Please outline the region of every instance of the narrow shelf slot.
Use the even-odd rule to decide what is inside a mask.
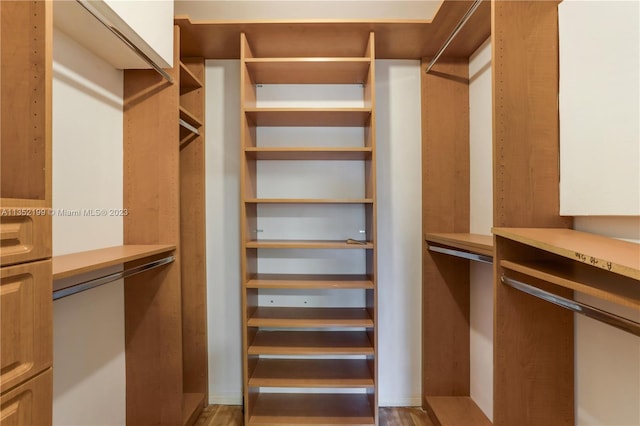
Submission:
[[[195,127],[190,124],[181,118],[179,120],[179,125],[197,136],[201,135],[200,134],[199,130]]]
[[[286,387],[309,388],[371,388],[375,385],[366,359],[259,359],[255,368],[248,382],[250,387]]]
[[[305,275],[283,274],[258,274],[245,284],[246,288],[269,289],[373,289],[374,285],[371,277],[364,275]]]
[[[180,65],[180,92],[181,94],[189,91],[198,89],[203,87],[202,83],[188,68],[181,60]]]
[[[196,128],[202,127],[202,122],[190,112],[186,109],[180,105],[179,110],[179,119],[183,120],[184,121],[190,125]]]
[[[359,243],[348,243],[344,240],[335,241],[333,240],[318,240],[314,241],[298,240],[253,240],[246,243],[247,248],[293,249],[374,249],[373,243],[368,241],[361,244]]]
[[[279,307],[257,307],[246,323],[248,327],[290,327],[294,328],[317,327],[365,327],[369,328],[373,327],[373,321],[366,308],[301,308]]]
[[[184,393],[182,401],[183,426],[189,426],[194,425],[204,408],[204,393]]]
[[[370,159],[372,155],[372,148],[368,147],[350,148],[316,148],[288,147],[271,147],[267,148],[257,147],[249,147],[245,149],[245,155],[249,158],[259,160],[336,160],[354,161]]]
[[[253,198],[251,199],[246,199],[244,203],[253,204],[372,204],[374,199],[309,199],[287,198]]]
[[[493,263],[493,257],[468,252],[435,245],[429,245],[429,251],[448,255],[466,259],[489,264]]]
[[[260,330],[256,334],[248,349],[248,355],[374,355],[374,349],[366,331],[268,331]]]
[[[371,116],[372,108],[245,108],[245,113],[250,122],[257,126],[296,126],[317,127],[321,126],[338,127],[363,127],[367,125]]]
[[[445,246],[488,257],[493,257],[494,248],[493,247],[493,237],[490,235],[486,235],[466,233],[429,233],[425,235],[425,240],[431,245]]]
[[[486,416],[469,396],[454,396],[450,397],[440,396],[426,396],[427,406],[427,411],[434,424],[445,426],[458,426],[462,425],[469,426],[491,426],[492,424]]]
[[[245,58],[246,67],[256,84],[363,84],[367,79],[371,58],[333,58],[306,57],[302,58]]]
[[[349,425],[374,425],[374,413],[367,394],[298,394],[258,393],[249,421],[249,425],[269,424],[296,425],[314,424]]]

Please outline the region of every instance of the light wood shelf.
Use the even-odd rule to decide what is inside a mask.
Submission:
[[[371,388],[375,385],[366,359],[259,359],[248,382],[250,387],[286,387],[309,388]]]
[[[74,276],[89,272],[95,271],[112,266],[123,264],[128,262],[145,258],[175,250],[175,245],[123,245],[100,249],[81,252],[53,257],[53,279],[57,280]]]
[[[554,228],[494,228],[494,234],[582,263],[614,273],[635,279],[640,281],[640,245],[628,242],[568,229]]]
[[[306,274],[302,275],[288,274],[257,274],[244,285],[248,288],[267,289],[373,289],[374,285],[370,276],[364,275],[310,275]]]
[[[437,245],[442,245],[470,252],[487,256],[493,256],[493,237],[489,235],[474,234],[468,233],[428,233],[424,235],[427,242]]]
[[[198,128],[202,127],[202,123],[200,119],[199,119],[191,112],[182,106],[180,106],[179,109],[179,117],[186,122],[196,128]]]
[[[320,148],[284,147],[247,147],[244,154],[249,158],[260,160],[365,160],[371,158],[372,154],[372,148],[368,147],[342,148],[343,147]]]
[[[189,426],[194,425],[204,408],[205,401],[204,400],[204,394],[200,393],[185,393],[182,400],[183,418],[182,422],[183,426]]]
[[[278,307],[263,307],[261,306],[256,308],[252,315],[248,318],[247,327],[284,327],[299,328],[322,327],[373,327],[373,320],[366,308],[300,308]]]
[[[562,287],[571,289],[593,297],[636,309],[640,309],[640,285],[637,281],[630,278],[614,274],[582,264],[574,265],[564,262],[542,261],[513,261],[503,260],[499,262],[502,268],[521,273]]]
[[[259,393],[249,420],[249,425],[269,424],[296,425],[314,424],[347,425],[374,425],[374,410],[366,394],[293,394]]]
[[[254,204],[372,204],[374,200],[369,198],[361,199],[322,199],[318,198],[314,199],[286,198],[252,198],[243,200],[245,203]]]
[[[205,85],[196,77],[182,61],[180,61],[180,90],[181,94],[189,91],[201,88]]]
[[[368,123],[371,117],[372,108],[264,108],[248,107],[244,109],[248,120],[255,126],[296,126],[319,127],[325,126],[334,127],[363,127]]]
[[[302,58],[249,58],[245,59],[246,66],[256,84],[361,84],[366,81],[371,61],[371,58],[327,58],[306,57]]]
[[[492,424],[486,416],[471,398],[466,396],[454,397],[449,397],[435,396],[433,397],[426,397],[427,407],[427,411],[434,424],[441,426],[490,426]]]
[[[248,349],[248,355],[369,355],[374,355],[374,348],[366,332],[362,331],[261,331],[257,332]]]
[[[254,240],[246,242],[246,248],[259,248],[282,249],[373,249],[373,242],[367,242],[363,244],[356,244],[348,243],[344,240],[337,241],[333,240],[318,240],[314,241],[298,240]]]

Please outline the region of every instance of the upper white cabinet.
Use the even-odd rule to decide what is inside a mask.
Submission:
[[[636,1],[591,1],[565,0],[559,6],[560,76],[560,157],[561,161],[560,208],[562,215],[602,215],[606,216],[629,215],[640,215],[640,87],[639,83],[640,67],[640,4]]]
[[[173,67],[173,0],[56,0],[54,4],[54,25],[84,46],[117,68],[126,69],[151,68],[148,64],[128,46],[102,24],[83,7],[81,3],[88,7],[128,39],[141,51],[162,68]]]

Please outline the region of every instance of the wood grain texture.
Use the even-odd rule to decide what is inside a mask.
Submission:
[[[249,387],[283,387],[306,388],[373,388],[374,380],[365,359],[259,359],[255,368],[249,380]]]
[[[422,74],[422,179],[423,233],[469,233],[469,110],[468,63],[466,59],[441,58],[428,74]],[[423,247],[423,311],[422,328],[423,396],[469,396],[469,261],[428,251],[425,243]]]
[[[248,355],[374,355],[374,347],[366,332],[362,331],[257,331],[248,349]]]
[[[9,214],[0,216],[0,238],[1,244],[0,261],[0,265],[4,266],[42,259],[51,257],[52,251],[52,217],[47,213],[44,215],[29,215]],[[17,210],[16,213],[20,212],[23,208],[12,209],[2,204],[2,209],[5,213]],[[25,208],[25,212],[30,212],[31,208]]]
[[[373,327],[373,320],[367,310],[362,308],[287,308],[265,307],[259,306],[247,322],[248,327],[295,327],[300,328],[323,327]]]
[[[282,148],[273,148],[249,147],[245,149],[245,154],[247,158],[259,160],[364,160],[370,158],[372,154],[372,147],[337,148],[306,148],[302,147]]]
[[[465,233],[429,233],[424,236],[428,243],[435,243],[435,245],[443,245],[468,251],[472,253],[480,254],[488,256],[493,256],[493,237],[488,235],[484,235]]]
[[[3,425],[20,426],[32,425],[36,426],[43,425],[51,425],[53,420],[52,406],[53,394],[53,376],[52,369],[49,368],[37,376],[15,388],[3,394],[0,398],[0,415]]]
[[[364,275],[308,275],[286,274],[258,274],[245,283],[247,288],[271,288],[310,289],[353,289],[357,288],[364,289],[374,289],[374,284],[370,276]]]
[[[367,78],[370,62],[370,58],[255,58],[246,60],[247,68],[254,78],[255,84],[363,84]]]
[[[427,411],[434,424],[438,426],[489,426],[492,424],[486,416],[470,397],[427,397]]]
[[[182,413],[183,417],[182,424],[184,426],[192,426],[198,419],[202,413],[204,408],[205,402],[204,394],[200,393],[183,393],[182,408],[183,412]]]
[[[177,146],[179,138],[177,106],[179,102],[179,86],[166,81],[153,70],[125,70],[124,75],[124,205],[130,214],[124,217],[124,244],[170,244],[176,246],[176,260],[171,264],[125,279],[124,293],[125,305],[126,391],[127,424],[177,425],[182,423],[182,404],[183,384],[181,296],[180,227],[180,200],[179,153]],[[179,64],[178,49],[179,33],[175,33],[174,63]],[[177,67],[166,71],[177,81],[179,71]]]
[[[431,56],[436,52],[470,6],[472,1],[445,0],[432,21],[382,20],[309,20],[295,21],[285,20],[236,22],[226,21],[191,21],[185,16],[176,17],[176,23],[182,27],[184,37],[181,49],[187,54],[212,59],[238,59],[240,50],[239,35],[243,31],[252,41],[252,57],[361,57],[366,48],[370,31],[376,32],[376,59],[418,59]],[[469,57],[490,35],[490,1],[485,1],[478,9],[447,50],[447,56]]]

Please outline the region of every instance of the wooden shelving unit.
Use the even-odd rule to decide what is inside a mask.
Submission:
[[[460,425],[471,426],[489,426],[492,424],[471,398],[466,396],[450,397],[427,397],[427,411],[432,421],[439,426],[456,426]]]
[[[307,55],[259,57],[252,51],[250,38],[241,34],[241,170],[242,278],[245,424],[377,424],[376,282],[375,145],[374,37],[370,34],[358,57],[324,55],[309,49]],[[314,160],[362,161],[364,174],[363,196],[352,198],[327,197],[323,198],[261,197],[258,190],[258,162],[273,160],[301,161]],[[261,209],[268,205],[283,209],[298,208],[319,209],[315,206],[346,205],[361,206],[367,241],[347,240],[268,239],[256,237],[255,232]],[[343,108],[259,107],[256,85],[262,84],[363,84],[363,107]],[[364,250],[363,273],[348,275],[262,273],[259,265],[263,250],[299,251],[304,250]],[[279,147],[261,146],[258,128],[271,126],[340,127],[363,127],[364,139],[360,147],[315,147],[301,146]],[[346,289],[362,291],[364,303],[361,307],[285,307],[260,305],[260,295],[275,290],[292,295],[306,294],[310,290],[342,291]],[[297,395],[271,393],[268,388],[301,387]],[[331,388],[350,388],[356,394],[331,393]],[[325,359],[308,358],[319,355],[330,356]],[[358,359],[345,359],[344,356],[358,356]]]
[[[425,235],[425,239],[429,245],[435,245],[449,247],[473,253],[493,257],[493,236],[467,233],[429,233]]]

